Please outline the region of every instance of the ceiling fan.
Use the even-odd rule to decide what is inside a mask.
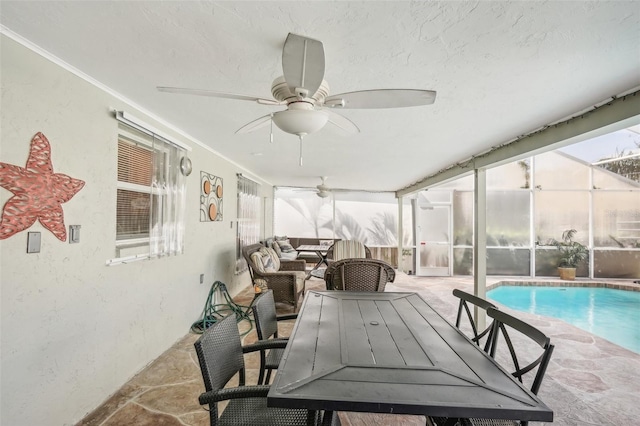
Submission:
[[[323,43],[317,40],[295,34],[289,33],[284,44],[282,58],[283,76],[276,78],[272,84],[271,91],[274,99],[267,99],[258,97],[207,90],[175,87],[156,87],[160,91],[165,92],[252,101],[265,105],[287,106],[286,110],[271,113],[250,122],[236,131],[236,133],[248,133],[273,123],[286,133],[297,135],[300,141],[300,165],[302,165],[302,141],[304,136],[319,131],[329,122],[350,133],[360,132],[358,126],[347,118],[332,111],[331,108],[360,109],[391,108],[419,106],[432,104],[435,100],[436,92],[431,90],[411,89],[385,89],[365,90],[329,95],[329,86],[324,79],[325,61]]]
[[[311,193],[315,193],[318,197],[322,198],[326,198],[331,195],[332,189],[326,185],[326,181],[327,177],[325,176],[320,176],[321,183],[314,188],[316,189],[308,188],[292,188],[292,190],[296,192]]]
[[[313,193],[319,197],[324,199],[330,196],[332,191],[333,191],[330,187],[326,185],[326,181],[327,177],[325,176],[320,176],[321,182],[319,185],[316,185],[315,189],[311,188],[301,188],[295,187],[290,189],[295,192],[308,193],[306,194]]]
[[[317,190],[318,190],[316,195],[321,198],[325,198],[329,196],[331,191],[329,187],[325,184],[327,177],[322,176],[324,177],[321,177],[321,184],[320,184],[316,186]]]

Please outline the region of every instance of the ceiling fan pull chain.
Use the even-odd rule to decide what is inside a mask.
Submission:
[[[301,135],[299,135],[299,144],[300,151],[299,162],[299,166],[302,166],[303,164],[303,136]]]
[[[270,129],[270,143],[273,143],[273,121],[274,113],[271,113],[270,116],[271,116]]]

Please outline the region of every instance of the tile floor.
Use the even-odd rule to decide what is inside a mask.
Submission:
[[[535,325],[550,336],[556,347],[539,395],[554,411],[554,425],[568,426],[573,425],[636,425],[640,416],[640,405],[637,401],[640,390],[640,355],[558,320],[525,313],[517,313],[521,318]],[[198,396],[204,389],[196,355],[192,345],[199,335],[188,333],[147,367],[128,382],[99,407],[77,424],[82,426],[173,425],[203,426],[208,424],[208,414],[197,402]],[[455,319],[457,301],[451,294],[453,287],[472,292],[472,279],[468,277],[438,278],[420,278],[398,273],[395,283],[387,286],[387,291],[414,291],[419,293],[443,315],[451,320]],[[341,423],[346,426],[403,425],[425,425],[425,417],[340,412]],[[259,363],[256,357],[247,357],[248,383],[255,383]],[[253,296],[248,289],[235,299],[240,305],[248,305]],[[324,289],[324,281],[312,277],[306,288]],[[251,329],[244,337],[244,343],[250,343],[256,340],[255,330]],[[287,335],[294,323],[290,322],[282,328],[281,334]],[[247,320],[239,323],[241,332],[251,328]],[[285,305],[278,307],[281,313],[291,312]],[[544,424],[532,422],[531,426]]]

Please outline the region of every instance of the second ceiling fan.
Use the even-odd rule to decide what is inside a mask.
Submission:
[[[300,165],[302,165],[302,140],[304,136],[319,131],[329,122],[348,132],[356,133],[360,130],[351,120],[330,110],[335,108],[354,109],[394,108],[419,106],[432,104],[435,100],[436,92],[431,90],[413,89],[380,89],[356,91],[330,95],[328,84],[324,79],[325,59],[323,44],[317,40],[295,34],[289,33],[284,44],[282,56],[283,76],[276,78],[272,84],[271,91],[274,99],[198,89],[159,86],[158,90],[164,92],[253,101],[264,105],[287,105],[286,110],[268,114],[250,122],[236,131],[236,133],[248,133],[266,126],[273,122],[284,132],[297,135],[300,141]]]

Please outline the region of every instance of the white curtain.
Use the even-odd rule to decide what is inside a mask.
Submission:
[[[237,224],[236,265],[236,274],[247,270],[247,265],[242,254],[242,248],[246,246],[259,242],[260,232],[260,198],[258,194],[259,184],[252,180],[238,174],[237,191],[237,213],[238,217]]]
[[[180,170],[180,161],[186,154],[185,150],[154,135],[153,144],[155,153],[154,158],[154,166],[152,184],[152,207],[150,211],[151,218],[150,223],[150,258],[181,254],[184,250],[184,222],[186,199],[186,179]]]

